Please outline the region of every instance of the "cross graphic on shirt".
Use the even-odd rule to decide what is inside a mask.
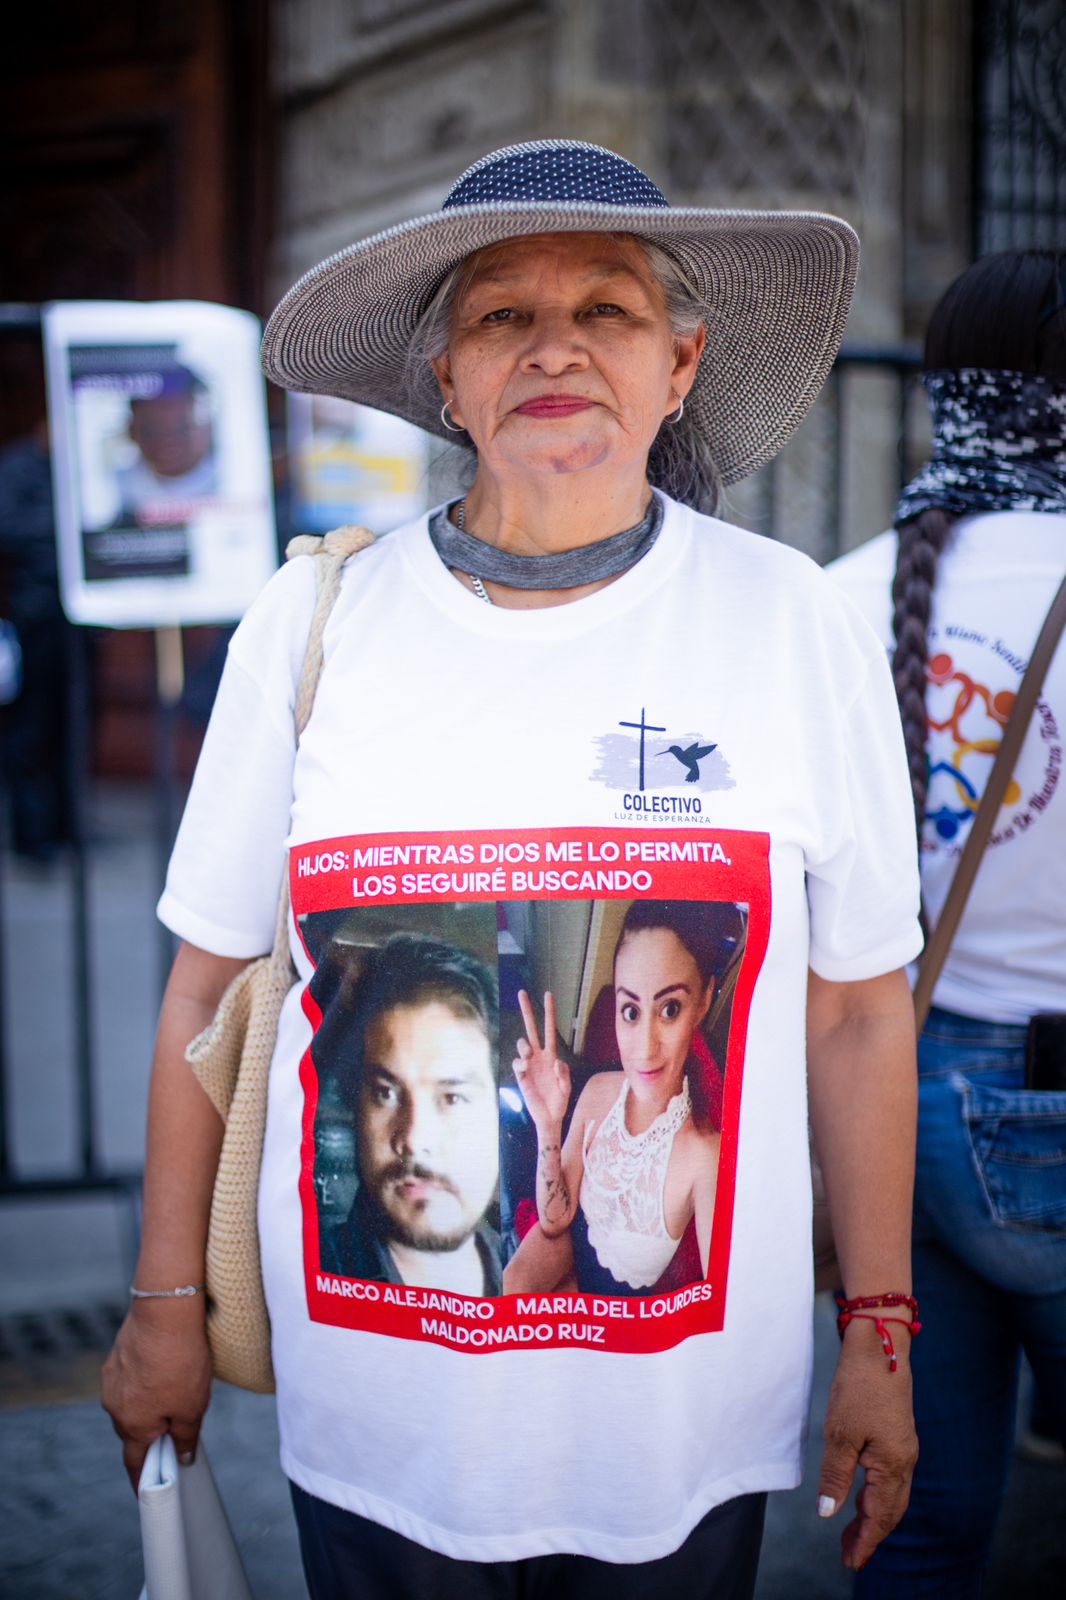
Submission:
[[[641,722],[620,721],[619,725],[624,727],[638,729],[640,733],[639,778],[639,790],[644,791],[645,734],[649,731],[666,732],[666,728],[645,723],[645,709],[641,708]]]

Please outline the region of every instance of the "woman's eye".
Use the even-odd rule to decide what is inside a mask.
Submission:
[[[669,999],[664,1003],[661,1013],[664,1019],[671,1021],[676,1019],[682,1012],[682,1006],[680,1001],[676,999]]]
[[[491,311],[482,318],[483,322],[491,324],[503,323],[513,319],[515,313],[513,309],[504,307]]]
[[[632,1023],[638,1020],[639,1016],[639,1008],[631,1002],[625,1002],[620,1009],[620,1015],[625,1022]]]
[[[591,308],[593,316],[601,316],[622,315],[622,308],[612,303],[607,303],[598,303]]]

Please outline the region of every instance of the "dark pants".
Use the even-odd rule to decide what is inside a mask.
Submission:
[[[449,1558],[429,1550],[369,1520],[322,1501],[291,1485],[304,1568],[311,1600],[659,1600],[672,1595],[689,1600],[750,1600],[754,1592],[767,1495],[751,1494],[731,1500],[708,1513],[674,1554],[635,1564],[617,1564],[579,1555],[561,1554],[487,1563]]]

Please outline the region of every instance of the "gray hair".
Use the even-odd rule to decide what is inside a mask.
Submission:
[[[715,515],[721,502],[721,477],[708,444],[687,412],[677,424],[663,423],[648,453],[648,476],[650,483],[671,497],[707,515]],[[430,361],[447,353],[454,305],[469,276],[469,258],[455,266],[440,282],[418,321],[408,351],[405,376],[412,409],[433,409],[440,397]],[[680,264],[660,243],[637,239],[662,292],[673,338],[692,337],[704,321],[704,305]],[[473,441],[464,433],[455,435],[455,443],[473,457]],[[414,396],[425,405],[414,406]]]

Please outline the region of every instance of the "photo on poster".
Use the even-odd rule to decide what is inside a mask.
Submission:
[[[214,417],[218,400],[200,374],[178,359],[176,344],[103,346],[71,345],[69,351],[72,405],[77,458],[83,564],[87,583],[122,577],[185,576],[189,570],[188,528],[206,501],[218,493],[219,477]]]
[[[730,1259],[747,1021],[769,931],[768,841],[763,834],[572,829],[563,840],[544,832],[380,836],[322,841],[294,849],[289,862],[292,904],[311,971],[302,1006],[313,1030],[300,1069],[304,1099],[300,1188],[309,1315],[315,1321],[481,1350],[517,1343],[595,1345],[611,1351],[660,1349],[723,1326]]]
[[[706,1278],[717,1189],[724,1081],[734,987],[744,951],[748,907],[730,902],[615,900],[527,902],[500,906],[508,939],[500,958],[501,1026],[506,1064],[501,1064],[501,1171],[504,1292],[517,1294],[571,1292],[609,1297],[662,1294]]]
[[[60,302],[44,308],[44,326],[59,561],[64,609],[73,622],[110,626],[157,626],[238,619],[278,564],[263,381],[258,370],[256,318],[231,308],[192,302]]]

